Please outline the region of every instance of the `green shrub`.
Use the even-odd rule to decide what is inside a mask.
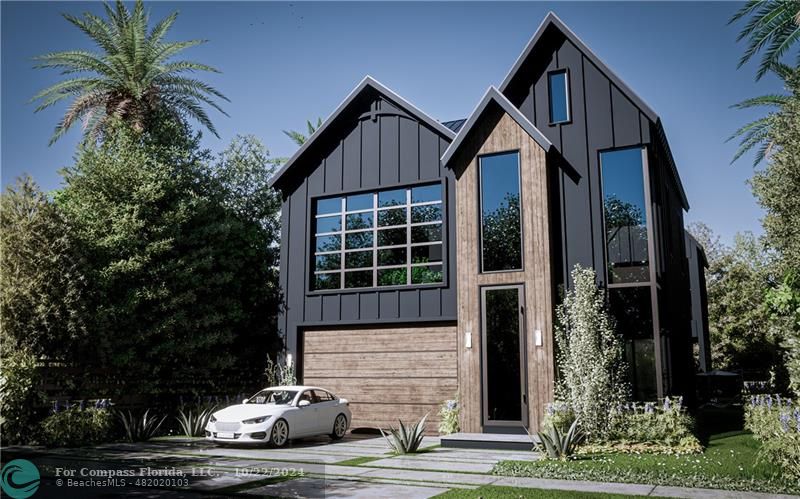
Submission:
[[[166,419],[166,415],[159,419],[158,417],[150,414],[150,410],[148,409],[140,416],[134,415],[131,411],[121,412],[117,414],[122,425],[125,437],[127,441],[132,442],[146,441],[156,436],[160,429]]]
[[[180,428],[184,435],[190,437],[204,436],[205,428],[212,414],[216,410],[216,405],[211,407],[190,409],[178,408],[178,415],[176,418]]]
[[[438,428],[440,434],[446,435],[458,432],[460,429],[459,421],[460,407],[457,393],[455,399],[445,401],[440,408],[439,413],[441,420]]]
[[[42,423],[42,439],[44,444],[49,447],[74,447],[90,445],[106,442],[111,438],[113,426],[113,416],[108,410],[94,408],[82,409],[77,406],[49,415]]]
[[[571,274],[573,286],[565,295],[562,303],[556,308],[557,324],[555,335],[557,349],[556,357],[559,374],[557,397],[570,405],[589,441],[603,441],[609,428],[609,413],[626,400],[629,390],[622,337],[615,331],[614,322],[607,311],[604,293],[597,287],[595,270],[576,265]]]
[[[620,406],[610,416],[610,429],[605,443],[617,450],[624,451],[627,447],[633,452],[640,452],[678,454],[697,453],[702,452],[702,446],[694,434],[694,420],[686,411],[682,404],[682,399],[666,397],[662,405],[649,402],[642,404],[633,403]]]
[[[752,432],[761,443],[759,458],[780,465],[788,476],[800,480],[800,404],[792,404],[791,400],[783,399],[778,395],[758,395],[752,397],[745,413],[745,427]]]
[[[576,419],[574,412],[568,404],[564,402],[557,401],[546,405],[544,420],[542,426],[543,430],[548,431],[552,428],[556,428],[562,433],[567,432],[570,427]]]
[[[395,453],[400,454],[405,454],[416,453],[421,443],[424,436],[426,422],[428,414],[426,414],[421,420],[414,424],[407,427],[399,420],[399,429],[391,428],[388,434],[381,429],[381,433]]]
[[[35,356],[23,348],[11,348],[5,347],[3,352],[2,363],[2,372],[0,376],[0,431],[3,445],[16,444],[35,444],[35,435],[46,405],[46,400],[43,392],[40,388],[40,379]]]
[[[546,432],[538,432],[539,441],[536,445],[538,449],[550,459],[556,459],[565,460],[573,455],[577,446],[584,437],[578,426],[579,419],[575,419],[564,434],[558,429],[558,425],[554,425]]]

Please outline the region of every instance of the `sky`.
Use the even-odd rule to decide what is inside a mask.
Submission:
[[[218,152],[237,134],[255,134],[275,156],[289,156],[297,147],[281,130],[304,130],[306,119],[326,118],[367,73],[441,121],[467,117],[490,84],[498,86],[548,11],[552,10],[661,116],[691,206],[685,221],[704,221],[728,243],[739,230],[760,233],[761,211],[745,181],[753,174],[752,155],[730,165],[737,144],[725,140],[741,125],[762,115],[760,111],[731,110],[730,105],[753,96],[782,91],[780,83],[771,76],[755,82],[755,63],[736,70],[744,45],[735,41],[740,26],[727,26],[727,20],[740,5],[732,2],[670,2],[442,3],[411,2],[403,3],[149,2],[152,21],[178,10],[180,16],[167,37],[172,40],[207,39],[208,43],[186,51],[184,57],[215,66],[222,72],[201,76],[231,99],[223,105],[229,117],[210,111],[221,138],[205,133],[203,146]],[[71,164],[81,131],[78,126],[52,146],[47,146],[54,127],[66,108],[66,103],[35,114],[30,98],[43,88],[62,79],[57,71],[34,69],[33,57],[47,52],[92,47],[87,37],[61,17],[61,12],[79,15],[87,10],[102,15],[102,5],[96,2],[1,2],[2,32],[1,78],[2,186],[27,172],[47,191],[60,187],[60,169]]]

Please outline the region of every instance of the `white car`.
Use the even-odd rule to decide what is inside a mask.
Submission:
[[[334,440],[342,439],[351,423],[351,413],[348,400],[337,397],[326,389],[310,386],[277,386],[264,389],[240,404],[227,407],[212,414],[205,429],[206,440],[223,443],[270,443],[277,447],[283,447],[290,439],[327,434]]]

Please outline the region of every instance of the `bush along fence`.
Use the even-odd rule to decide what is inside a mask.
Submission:
[[[779,395],[752,395],[745,412],[745,426],[760,441],[762,445],[759,457],[778,464],[782,467],[786,474],[795,479],[800,480],[800,404],[787,398],[783,398]]]

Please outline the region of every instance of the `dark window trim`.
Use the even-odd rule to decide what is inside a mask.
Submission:
[[[477,179],[478,207],[478,261],[479,273],[484,274],[497,274],[519,272],[523,272],[525,268],[525,238],[522,179],[521,149],[517,148],[482,154],[477,156]],[[510,269],[490,271],[484,270],[483,251],[483,195],[481,179],[481,162],[482,158],[509,154],[513,153],[517,154],[518,185],[520,200],[520,267],[515,269]]]
[[[572,123],[572,113],[571,90],[571,80],[569,68],[561,68],[553,70],[547,72],[548,104],[548,124],[552,126],[570,124]],[[567,119],[562,121],[554,121],[552,114],[552,96],[550,80],[551,75],[558,74],[561,73],[565,74],[565,92],[567,111]]]
[[[375,292],[449,288],[449,228],[448,211],[450,203],[449,194],[449,182],[447,176],[439,178],[416,180],[355,189],[321,193],[316,195],[307,196],[305,228],[306,235],[305,254],[305,296],[311,296],[359,294]],[[311,245],[316,244],[313,219],[317,217],[314,208],[314,203],[320,199],[335,197],[341,197],[399,189],[409,189],[426,185],[438,184],[442,186],[442,219],[441,223],[442,229],[442,281],[437,283],[395,285],[391,286],[374,286],[355,288],[344,288],[317,290],[312,289],[312,281],[314,279],[315,253]],[[409,218],[406,226],[410,227],[411,222]],[[371,270],[377,268],[374,261]],[[346,232],[342,226],[342,236]],[[377,220],[373,220],[373,224],[377,224]],[[432,267],[438,263],[430,263]],[[373,252],[378,247],[373,246]],[[344,270],[341,275],[344,279]],[[343,260],[340,265],[345,265]]]

